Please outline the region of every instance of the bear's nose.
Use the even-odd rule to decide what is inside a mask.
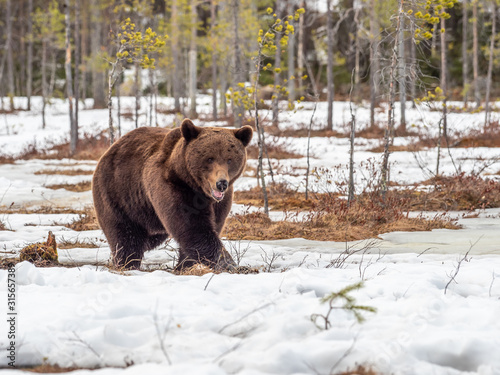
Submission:
[[[221,192],[224,192],[228,187],[228,181],[224,179],[223,180],[219,180],[216,184],[217,189]]]

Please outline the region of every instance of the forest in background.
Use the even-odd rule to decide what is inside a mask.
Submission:
[[[355,87],[355,98],[376,102],[388,100],[392,54],[397,50],[398,95],[409,100],[425,97],[443,83],[450,89],[444,93],[448,99],[474,101],[478,107],[488,96],[499,95],[495,84],[491,93],[487,94],[498,64],[495,23],[496,1],[414,0],[405,2],[373,0],[360,1],[304,0],[42,0],[1,0],[0,5],[1,23],[0,88],[1,110],[12,110],[8,97],[40,95],[46,98],[73,96],[77,99],[94,98],[94,108],[103,108],[107,106],[108,75],[119,46],[117,34],[127,17],[141,33],[150,28],[167,39],[165,45],[151,56],[156,69],[144,75],[138,61],[123,62],[123,67],[136,73],[121,75],[114,94],[139,96],[149,94],[167,95],[175,98],[175,110],[196,118],[195,103],[187,109],[181,98],[195,97],[195,92],[227,92],[228,88],[238,89],[238,83],[253,81],[256,69],[253,61],[259,48],[258,37],[259,29],[267,29],[274,19],[290,15],[300,8],[305,10],[304,16],[290,21],[295,31],[275,54],[266,56],[264,64],[270,62],[275,69],[262,69],[259,80],[261,98],[287,99],[291,102],[302,97],[306,100],[312,98],[315,85],[321,100],[348,99],[351,88],[351,77]],[[227,108],[224,95],[220,95],[214,106],[214,116],[239,112]],[[303,80],[294,77],[313,76]],[[73,88],[68,92],[68,81]],[[287,90],[276,90],[282,86]]]

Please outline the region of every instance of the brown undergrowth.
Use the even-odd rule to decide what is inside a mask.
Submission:
[[[87,175],[92,175],[94,171],[92,170],[84,170],[79,168],[77,169],[45,169],[38,171],[37,171],[33,174],[38,175],[64,175],[68,176]]]
[[[443,137],[441,141],[442,147],[459,148],[475,148],[480,147],[493,148],[500,147],[500,122],[491,122],[491,123],[478,129],[473,129],[466,132],[449,134],[447,138]],[[404,146],[390,146],[390,151],[406,151],[413,152],[425,149],[436,147],[439,139],[420,135],[416,141]],[[368,150],[372,152],[383,152],[384,150],[383,144]],[[372,137],[375,138],[383,139],[383,134],[379,137]],[[357,136],[363,137],[363,134],[357,134]]]
[[[98,223],[96,214],[94,209],[92,206],[88,206],[83,210],[77,212],[79,216],[70,223],[68,224],[62,224],[66,227],[73,230],[78,231],[99,230],[100,228]]]
[[[77,160],[98,160],[109,147],[109,140],[104,131],[96,135],[94,134],[85,133],[79,141],[75,155],[70,155],[69,141],[58,144],[53,144],[42,150],[36,142],[28,144],[22,152],[15,157],[7,155],[0,155],[0,164],[12,163],[16,160],[45,159],[60,160],[66,158],[71,158]]]
[[[287,159],[302,158],[303,156],[292,151],[286,149],[283,145],[271,142],[267,143],[266,141],[267,151],[267,155],[264,155],[264,157],[269,156],[268,158],[281,160],[282,159]],[[259,155],[259,149],[256,145],[251,145],[247,147],[247,157],[250,159],[257,159]]]
[[[299,193],[282,185],[269,188],[269,204],[272,209],[286,211],[289,219],[282,221],[272,221],[262,213],[250,213],[234,215],[227,219],[224,235],[229,239],[262,240],[283,239],[299,237],[314,240],[330,240],[335,241],[358,240],[376,237],[382,233],[397,231],[426,231],[439,228],[458,229],[459,225],[445,212],[452,211],[465,211],[463,217],[472,217],[470,212],[479,209],[500,207],[500,182],[462,173],[456,176],[434,178],[423,183],[424,187],[399,188],[388,191],[384,200],[378,192],[364,193],[357,196],[355,201],[349,207],[346,200],[334,194],[314,194],[306,201],[303,193]],[[255,188],[250,191],[235,193],[235,201],[252,206],[262,206],[263,202],[259,188]],[[422,215],[410,217],[410,211],[444,211],[429,218]],[[302,220],[295,219],[290,210],[310,211]]]
[[[300,210],[305,211],[312,210],[316,208],[320,199],[325,195],[333,197],[338,197],[338,194],[330,193],[325,193],[321,194],[317,193],[311,194],[309,198],[306,201],[304,194],[290,188],[286,185],[281,183],[273,184],[268,187],[268,199],[269,207],[273,210]],[[249,190],[234,192],[233,201],[236,203],[251,206],[263,206],[264,204],[261,187],[257,186]]]
[[[60,189],[64,189],[69,191],[78,192],[82,192],[91,190],[91,181],[84,181],[74,184],[59,184],[47,185],[44,187],[55,190]]]
[[[374,238],[383,233],[398,231],[427,231],[440,228],[453,229],[459,229],[452,219],[444,215],[438,215],[429,219],[422,216],[411,218],[398,208],[388,209],[381,207],[373,206],[369,208],[359,203],[355,203],[349,208],[345,201],[338,200],[336,207],[331,207],[331,212],[310,213],[304,220],[273,221],[267,216],[260,212],[234,215],[228,218],[223,234],[229,240],[270,240],[296,238],[303,238],[311,240],[328,241],[350,241]]]

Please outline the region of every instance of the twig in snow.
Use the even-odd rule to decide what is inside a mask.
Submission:
[[[212,279],[215,275],[215,273],[213,273],[207,282],[204,288],[204,291],[206,291],[208,286]]]
[[[169,320],[167,325],[163,331],[161,333],[160,329],[158,317],[156,310],[153,316],[153,320],[155,325],[155,328],[159,342],[161,350],[167,361],[169,365],[173,365],[168,354],[165,347],[164,343],[165,337],[169,330],[171,319],[171,317]]]
[[[331,375],[335,374],[334,371],[340,363],[343,360],[348,356],[349,356],[352,351],[353,350],[358,338],[358,335],[356,335],[353,339],[353,341],[351,345],[344,353],[335,363],[331,368],[329,374]]]
[[[87,348],[101,361],[101,357],[93,347],[88,343],[81,338],[76,331],[72,331],[73,335],[77,338],[75,339],[69,339],[69,341],[77,342],[78,343],[82,344]]]
[[[267,266],[265,270],[265,272],[271,272],[273,267],[273,265],[278,258],[282,256],[282,254],[280,253],[275,253],[274,250],[270,256],[269,257],[265,250],[261,248],[262,252],[263,250],[264,255],[260,255],[263,261],[266,265]]]
[[[224,326],[218,331],[218,333],[222,333],[223,331],[229,327],[234,325],[242,321],[251,315],[269,306],[274,304],[273,302],[269,302],[257,308],[256,308],[244,315],[240,318],[235,321]]]
[[[493,269],[492,276],[492,280],[490,284],[489,291],[489,297],[491,297],[491,292],[495,279],[495,272]]]
[[[444,289],[444,294],[446,294],[448,286],[450,285],[452,281],[455,281],[455,283],[457,283],[455,278],[458,274],[462,263],[464,261],[469,262],[471,258],[468,258],[468,255],[472,249],[479,241],[482,237],[481,235],[473,244],[472,243],[469,249],[462,258],[460,258],[453,274],[449,274],[450,279],[446,285]]]

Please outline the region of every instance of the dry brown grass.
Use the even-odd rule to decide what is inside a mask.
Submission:
[[[266,128],[266,132],[274,136],[283,137],[293,137],[291,138],[300,137],[308,137],[308,128],[304,127],[299,129],[278,129],[280,127],[270,126]],[[333,130],[325,129],[319,130],[311,130],[311,137],[331,137],[342,138],[347,136],[347,134],[341,133]]]
[[[380,375],[372,369],[364,366],[359,365],[356,369],[350,370],[340,373],[336,374],[339,375]]]
[[[466,148],[475,147],[500,147],[500,122],[492,122],[485,126],[480,129],[475,129],[471,130],[468,134],[464,135],[458,135],[454,136],[455,140],[450,141],[450,147],[462,147]]]
[[[61,249],[83,248],[97,248],[100,246],[94,242],[83,242],[77,239],[75,240],[67,240],[63,238],[61,238],[58,243],[58,248]]]
[[[92,170],[85,170],[78,168],[80,169],[45,169],[38,171],[37,171],[33,174],[38,175],[65,175],[69,176],[86,175],[92,175],[94,171]]]
[[[77,160],[98,160],[109,147],[109,140],[104,131],[99,134],[95,135],[85,133],[79,141],[75,155],[70,155],[69,145],[69,141],[59,144],[54,144],[46,149],[40,149],[36,142],[30,144],[15,158],[8,155],[0,155],[0,164],[12,163],[16,160],[47,159],[60,160],[66,158],[71,158]]]
[[[378,209],[378,214],[370,211],[358,204],[354,204],[354,207],[347,209],[341,214],[329,213],[311,214],[304,221],[272,221],[264,213],[257,213],[239,214],[232,216],[227,219],[223,234],[227,238],[231,240],[269,240],[299,238],[324,241],[352,241],[378,237],[379,234],[396,231],[427,231],[440,228],[453,229],[459,228],[451,219],[445,216],[437,216],[431,219],[427,219],[422,217],[412,218],[402,215],[392,218],[389,214],[381,215]]]
[[[82,192],[91,190],[91,181],[84,181],[74,184],[59,184],[47,185],[44,187],[55,190],[60,189],[64,189],[69,191],[78,192]]]
[[[423,150],[429,147],[426,142],[414,142],[416,143],[411,143],[407,145],[391,146],[389,146],[389,151],[392,152],[415,152]],[[381,142],[381,144],[366,151],[380,153],[384,152],[384,146]]]
[[[83,210],[77,211],[79,217],[68,224],[62,224],[68,228],[77,231],[98,230],[100,229],[95,211],[92,206],[88,206]]]
[[[285,159],[302,158],[303,156],[292,151],[288,151],[284,146],[278,144],[268,143],[267,146],[267,152],[269,158],[274,159],[279,159],[277,160]],[[253,145],[247,146],[247,155],[249,159],[257,159],[259,154],[259,150],[257,146]],[[267,155],[264,155],[265,158]]]
[[[268,187],[268,200],[270,208],[274,210],[305,210],[305,211],[314,209],[317,205],[318,198],[322,194],[312,194],[310,198],[306,200],[303,194],[289,188],[283,184],[273,184]],[[262,189],[259,187],[255,187],[245,191],[236,191],[233,198],[235,203],[253,206],[263,206],[264,202],[263,200]]]
[[[84,368],[70,367],[60,367],[56,365],[43,364],[38,366],[26,368],[20,368],[20,370],[36,373],[65,373],[72,372],[74,371],[83,369]]]
[[[11,214],[15,213],[20,214],[80,214],[86,211],[84,210],[80,210],[69,207],[62,207],[50,205],[45,205],[40,207],[34,208],[19,207],[15,207],[11,205],[10,207],[0,207],[0,214]]]
[[[471,211],[476,209],[480,209],[500,207],[500,182],[466,174],[462,173],[452,177],[436,177],[424,182],[424,184],[434,187],[428,192],[423,192],[413,191],[411,200],[412,204],[412,209],[427,210],[466,210]]]

